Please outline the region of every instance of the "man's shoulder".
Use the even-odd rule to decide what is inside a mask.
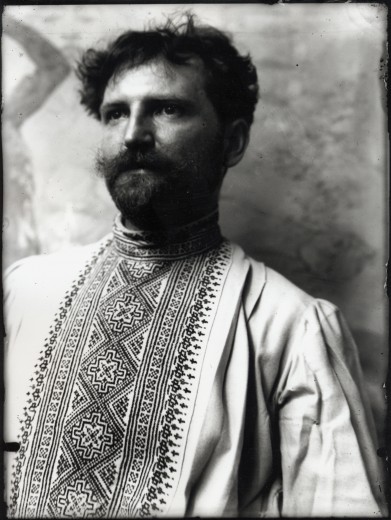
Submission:
[[[13,291],[19,288],[27,291],[38,290],[44,286],[49,287],[55,285],[62,285],[62,282],[71,283],[73,279],[83,268],[101,249],[111,239],[109,234],[97,242],[88,245],[71,247],[61,251],[48,254],[33,255],[22,259],[15,262],[4,271],[4,284],[5,294]]]
[[[266,307],[273,313],[295,309],[295,313],[298,313],[317,301],[317,299],[306,292],[284,276],[261,261],[255,259],[243,253],[242,260],[248,262],[249,268],[243,292],[243,299],[250,314],[258,304],[262,301],[262,307]]]
[[[272,325],[280,329],[293,330],[297,327],[303,325],[310,331],[312,324],[314,328],[319,328],[319,323],[327,321],[328,317],[339,315],[339,309],[332,303],[316,296],[311,295],[281,274],[261,261],[256,260],[246,255],[239,247],[237,257],[238,262],[247,262],[247,274],[242,293],[242,302],[249,325],[254,324],[258,326],[262,323],[267,326]]]
[[[256,345],[264,359],[270,359],[272,363],[281,359],[282,355],[306,356],[314,360],[317,355],[320,360],[323,351],[322,342],[319,338],[323,338],[337,350],[341,348],[342,343],[339,339],[341,335],[342,317],[338,308],[332,303],[323,299],[310,295],[275,270],[258,261],[248,258],[250,266],[242,299],[248,331],[252,338],[252,344]],[[318,345],[321,349],[316,349],[313,345]],[[305,347],[310,345],[309,350]]]

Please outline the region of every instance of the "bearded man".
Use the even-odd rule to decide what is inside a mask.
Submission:
[[[13,465],[9,497],[9,514],[18,517],[252,516],[378,516],[384,514],[371,415],[362,393],[363,383],[356,348],[342,316],[332,304],[312,298],[272,270],[246,256],[240,248],[221,237],[218,222],[218,195],[226,170],[240,161],[246,149],[258,93],[257,74],[249,56],[241,56],[226,35],[211,27],[196,26],[191,16],[185,24],[125,33],[104,50],[87,50],[78,67],[83,105],[102,123],[103,137],[96,164],[120,213],[110,234],[97,244],[63,253],[25,259],[11,266],[6,281],[8,349],[6,431],[9,442],[18,438],[18,418],[23,418],[20,447]]]

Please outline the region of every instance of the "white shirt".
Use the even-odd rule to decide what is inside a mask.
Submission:
[[[170,516],[386,516],[383,496],[379,491],[382,479],[377,459],[372,420],[364,397],[361,371],[354,341],[339,311],[330,303],[310,297],[274,271],[248,258],[238,246],[232,246],[232,257],[210,330],[182,461],[173,492],[164,514]],[[88,258],[99,248],[99,244],[45,257],[30,257],[11,266],[5,281],[7,342],[5,440],[16,441],[31,376],[62,298]]]

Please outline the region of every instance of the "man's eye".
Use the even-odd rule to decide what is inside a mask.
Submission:
[[[126,116],[125,111],[120,109],[115,109],[108,111],[104,116],[104,120],[106,123],[110,123],[109,122],[121,119],[121,118]]]
[[[182,111],[180,107],[178,105],[172,104],[168,104],[160,107],[156,110],[156,114],[161,114],[167,116],[177,116],[181,115]]]

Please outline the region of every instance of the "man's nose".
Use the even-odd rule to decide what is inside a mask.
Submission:
[[[152,145],[154,142],[154,136],[151,118],[139,113],[134,113],[129,116],[128,124],[127,124],[125,132],[124,141],[125,146],[130,147],[141,144],[146,145]]]

